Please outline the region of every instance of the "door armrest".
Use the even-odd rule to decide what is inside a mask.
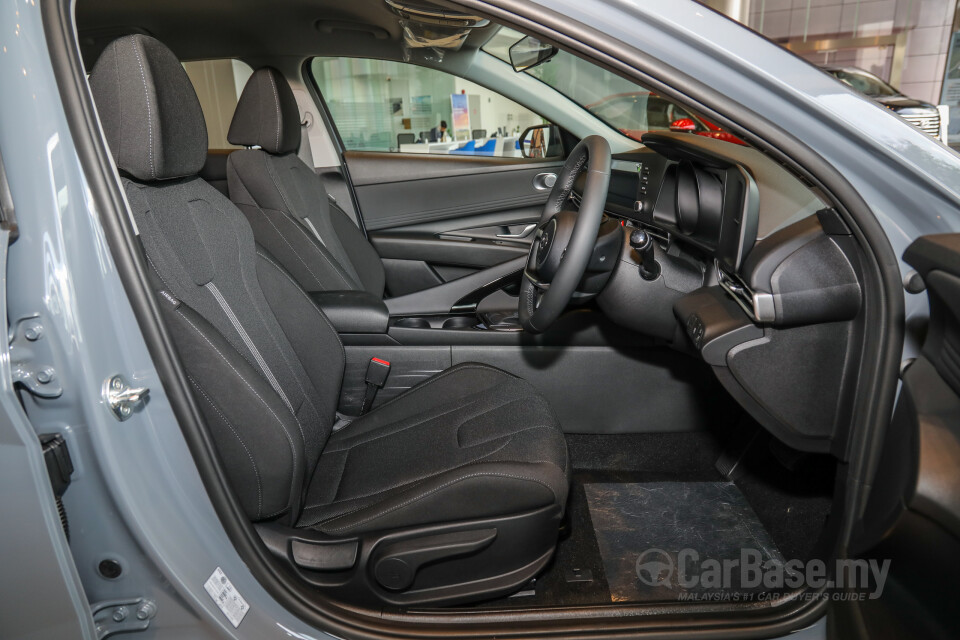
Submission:
[[[386,300],[386,305],[390,316],[434,315],[473,311],[483,298],[507,284],[523,270],[527,259],[525,255],[428,289]]]

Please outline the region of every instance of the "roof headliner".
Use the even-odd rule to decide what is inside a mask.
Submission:
[[[317,55],[359,55],[389,59],[402,59],[401,30],[397,17],[382,0],[271,0],[267,4],[261,0],[166,0],[160,3],[129,0],[78,0],[76,7],[76,21],[84,63],[89,68],[107,44],[117,37],[136,32],[152,35],[166,44],[183,60],[238,58],[249,61],[266,60],[289,56],[300,58]],[[470,55],[495,32],[496,24],[474,30],[459,53],[447,55]]]

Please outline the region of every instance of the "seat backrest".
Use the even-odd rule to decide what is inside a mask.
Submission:
[[[416,138],[415,134],[411,133],[401,133],[397,135],[397,140],[398,146],[404,144],[412,144],[416,142]]]
[[[344,212],[331,203],[319,176],[300,159],[296,153],[300,143],[300,119],[295,97],[287,82],[276,69],[266,67],[258,70],[250,77],[239,99],[228,133],[228,142],[250,148],[232,152],[227,161],[227,177],[230,197],[250,221],[257,243],[266,248],[307,291],[342,290],[365,290],[381,298],[384,291],[385,273],[379,256],[360,230]]]
[[[160,307],[236,493],[251,520],[285,517],[294,522],[302,505],[303,488],[330,433],[335,414],[344,365],[343,350],[336,333],[303,291],[256,244],[248,221],[229,199],[197,176],[206,156],[206,128],[195,91],[175,55],[156,39],[142,35],[124,36],[108,46],[94,67],[89,80],[105,136],[119,171],[158,295]]]

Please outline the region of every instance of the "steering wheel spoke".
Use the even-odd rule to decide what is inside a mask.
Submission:
[[[524,278],[539,291],[548,291],[551,285],[549,282],[545,282],[539,279],[539,276],[528,268],[525,268],[523,272]]]

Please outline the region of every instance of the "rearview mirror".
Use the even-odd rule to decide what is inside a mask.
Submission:
[[[542,124],[529,127],[522,133],[518,143],[523,157],[532,158],[539,158],[562,157],[564,152],[558,126],[551,124]]]
[[[697,127],[695,122],[690,118],[681,118],[670,123],[670,130],[676,132],[684,132],[695,131]]]
[[[537,66],[547,61],[558,53],[558,49],[552,45],[542,42],[538,39],[532,36],[526,36],[512,45],[509,49],[509,56],[511,64],[516,72],[520,72]]]

